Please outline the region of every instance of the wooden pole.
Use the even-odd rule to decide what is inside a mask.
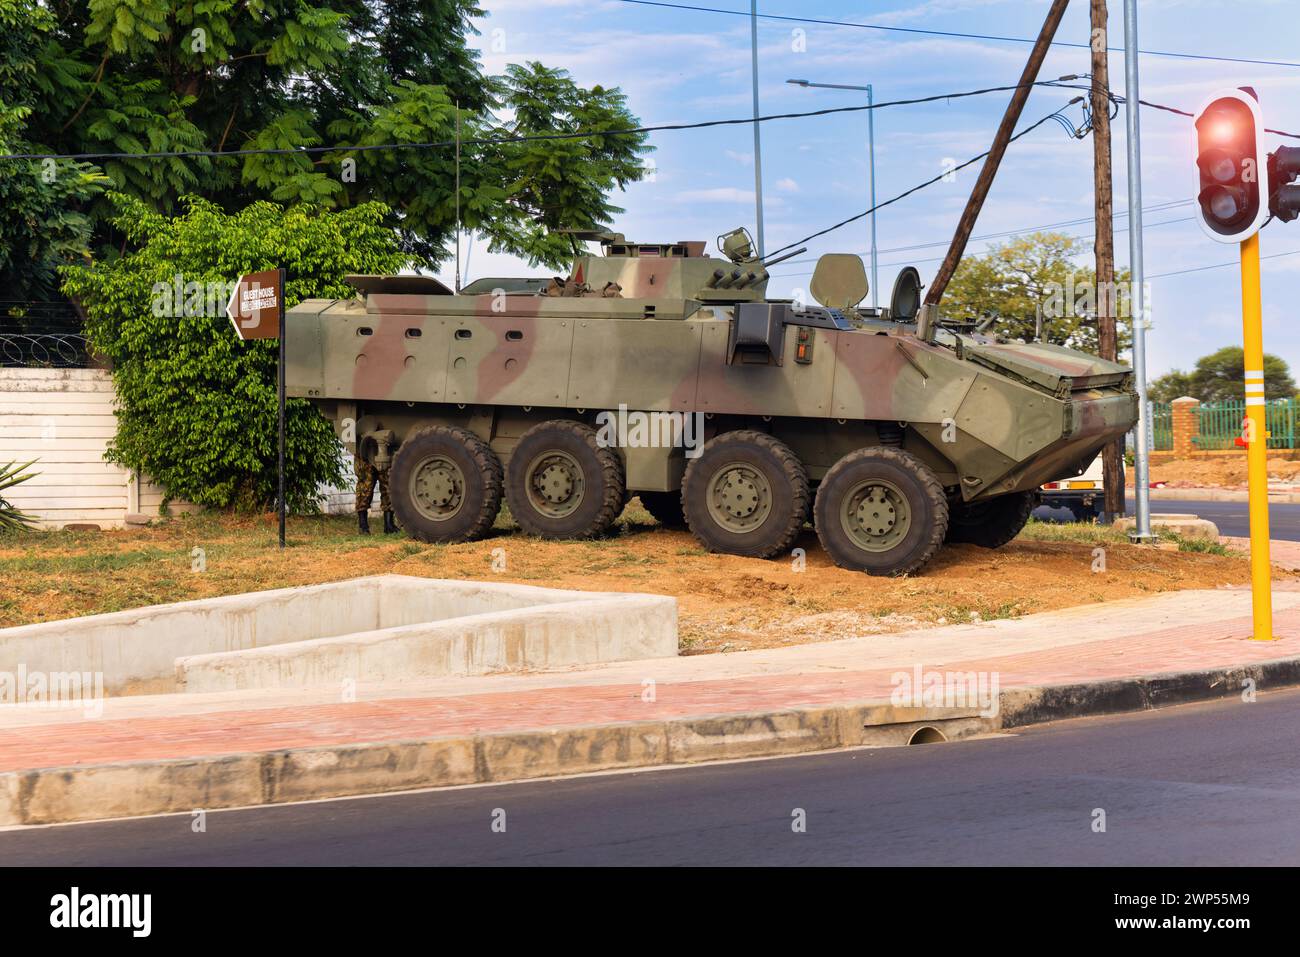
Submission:
[[[1090,0],[1092,81],[1091,104],[1094,156],[1095,208],[1095,269],[1099,354],[1102,359],[1118,361],[1118,347],[1114,287],[1114,252],[1111,136],[1108,92],[1108,13],[1106,0]],[[1122,438],[1105,446],[1102,453],[1105,496],[1103,506],[1102,522],[1108,524],[1125,513],[1124,481],[1124,442]]]
[[[926,294],[925,304],[937,307],[948,284],[956,270],[1001,161],[1063,15],[1068,5],[1068,0],[1054,0],[1032,49],[1017,87],[1012,96],[964,210],[946,256]]]

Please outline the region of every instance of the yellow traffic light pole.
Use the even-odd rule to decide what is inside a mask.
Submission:
[[[1256,232],[1240,243],[1244,342],[1244,375],[1246,420],[1243,424],[1248,453],[1248,470],[1251,571],[1254,640],[1273,640],[1272,625],[1270,545],[1267,478],[1267,439],[1263,351],[1259,236]]]

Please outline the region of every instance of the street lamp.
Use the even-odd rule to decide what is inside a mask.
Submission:
[[[757,0],[751,0],[751,41],[752,75],[753,134],[754,148],[757,252],[760,259],[765,255],[765,247],[762,184],[761,139],[759,116],[758,41],[757,32]]]
[[[873,91],[871,84],[863,86],[812,82],[805,79],[788,79],[787,83],[807,88],[837,89],[866,92],[868,103],[869,160],[870,172],[870,206],[873,210],[876,204],[876,176],[874,146],[874,126]],[[870,214],[870,233],[871,293],[873,309],[878,307],[878,281],[876,231],[876,216],[874,211]]]

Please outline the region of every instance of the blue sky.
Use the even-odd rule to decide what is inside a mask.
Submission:
[[[647,124],[747,116],[751,108],[749,18],[636,5],[615,0],[485,0],[477,46],[489,71],[531,59],[567,69],[583,85],[619,86],[628,96],[630,108]],[[872,85],[878,101],[1015,83],[1028,52],[1028,44],[936,37],[759,19],[760,104],[763,114],[865,103],[865,94],[791,87],[785,79]],[[736,225],[755,226],[752,126],[653,134],[654,176],[614,198],[626,210],[613,226],[637,241],[709,240]],[[1152,328],[1148,340],[1148,371],[1153,376],[1241,339],[1239,274],[1236,265],[1162,278],[1163,273],[1236,261],[1237,248],[1206,239],[1184,205],[1146,213],[1145,264],[1151,283]],[[868,207],[867,125],[865,113],[763,123],[762,144],[766,246],[772,250]],[[977,226],[976,236],[1086,219],[1092,216],[1092,146],[1049,123],[1011,146]],[[1009,93],[875,111],[877,200],[883,200],[987,148]],[[1139,5],[1142,49],[1300,62],[1292,1],[1149,0]],[[760,13],[1027,38],[1036,34],[1048,5],[1046,0],[864,0],[761,0]],[[1141,61],[1141,97],[1192,111],[1217,88],[1251,84],[1259,93],[1267,126],[1300,132],[1300,67],[1269,66],[1145,55]],[[979,165],[881,211],[876,227],[882,302],[901,264],[916,263],[926,283],[936,270]],[[1144,207],[1187,201],[1195,190],[1190,120],[1145,108],[1142,113]],[[1299,222],[1271,224],[1261,235],[1262,255],[1298,251],[1263,263],[1265,348],[1300,370],[1300,333],[1286,304],[1300,277]],[[870,246],[866,220],[812,242],[804,259],[832,251],[866,252]],[[471,254],[467,276],[537,274],[523,263],[487,253],[480,242]],[[768,290],[775,297],[806,287],[813,262],[777,264]],[[1116,213],[1128,210],[1123,112],[1113,123]],[[1087,49],[1053,47],[1041,78],[1088,71]],[[1027,103],[1022,126],[1065,104],[1076,92],[1037,88]],[[1089,34],[1087,0],[1074,0],[1056,40],[1086,44]],[[1122,0],[1110,0],[1110,46],[1122,48]],[[1127,217],[1116,216],[1116,257],[1122,268],[1128,261]],[[1111,87],[1123,91],[1123,55],[1111,54]],[[699,5],[748,12],[746,0],[696,0]],[[1059,229],[1091,238],[1091,221]],[[969,252],[982,252],[990,243],[972,242]],[[1269,150],[1286,141],[1268,137]]]

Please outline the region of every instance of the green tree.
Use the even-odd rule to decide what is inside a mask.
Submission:
[[[1173,369],[1169,372],[1153,379],[1148,384],[1148,396],[1151,401],[1164,403],[1171,402],[1175,399],[1191,395],[1194,387],[1191,374],[1178,369]]]
[[[53,17],[36,48],[34,85],[14,104],[31,107],[26,139],[54,153],[282,149],[286,154],[103,161],[116,189],[163,213],[174,212],[182,195],[199,194],[231,212],[258,200],[342,209],[377,200],[389,210],[385,223],[400,231],[404,250],[430,266],[444,260],[455,228],[454,148],[304,152],[299,148],[447,142],[455,138],[458,112],[464,144],[460,196],[464,225],[488,236],[492,248],[557,267],[568,248],[546,232],[557,227],[590,228],[607,225],[617,209],[608,194],[643,176],[644,134],[489,144],[477,140],[633,127],[638,124],[618,90],[580,87],[566,73],[534,63],[512,66],[503,77],[486,76],[465,40],[481,10],[475,0],[2,0],[22,17]],[[102,200],[95,208],[98,241],[117,249],[122,238],[109,229],[115,211]]]
[[[1032,339],[1041,312],[1044,340],[1098,354],[1097,313],[1108,302],[1115,303],[1111,311],[1118,316],[1119,350],[1126,350],[1132,338],[1128,328],[1127,271],[1117,272],[1115,289],[1097,290],[1094,269],[1075,262],[1091,248],[1080,240],[1058,233],[1040,232],[1017,238],[991,248],[985,255],[963,259],[944,295],[943,314],[951,319],[992,320],[992,329],[1011,338]]]
[[[114,223],[137,249],[113,261],[90,267],[66,267],[65,290],[88,311],[87,333],[96,349],[111,360],[118,401],[118,432],[108,451],[109,459],[141,471],[163,484],[171,495],[209,506],[266,507],[274,502],[276,473],[276,342],[238,340],[225,313],[226,283],[241,274],[283,266],[288,270],[286,302],[290,307],[305,298],[346,298],[355,292],[343,279],[347,273],[392,273],[407,263],[386,223],[387,210],[373,202],[334,212],[299,204],[289,209],[263,201],[230,215],[203,198],[183,198],[181,215],[168,219],[131,196],[110,194],[117,211]],[[339,444],[329,423],[304,399],[287,402],[287,501],[298,510],[313,508],[319,483],[340,481]],[[183,296],[172,293],[179,282]]]
[[[1241,347],[1227,346],[1199,359],[1190,374],[1190,390],[1187,394],[1206,403],[1217,403],[1227,401],[1240,401],[1244,399],[1244,353]],[[1286,362],[1280,358],[1266,353],[1264,357],[1265,397],[1269,400],[1294,396],[1298,389]]]
[[[1244,353],[1242,348],[1229,345],[1199,359],[1191,372],[1175,369],[1152,380],[1147,388],[1152,401],[1167,402],[1186,395],[1205,403],[1216,403],[1244,400]],[[1270,400],[1295,396],[1298,390],[1287,363],[1279,357],[1266,353],[1264,357],[1265,397]]]
[[[0,165],[0,291],[0,298],[10,301],[5,315],[22,314],[17,302],[52,299],[58,293],[57,267],[87,258],[92,226],[87,207],[108,180],[92,166],[83,163],[47,164],[17,162]],[[42,52],[55,25],[51,12],[38,6],[27,10],[14,0],[0,0],[0,153],[31,153],[31,143],[22,135],[38,90],[49,79],[42,75]]]

